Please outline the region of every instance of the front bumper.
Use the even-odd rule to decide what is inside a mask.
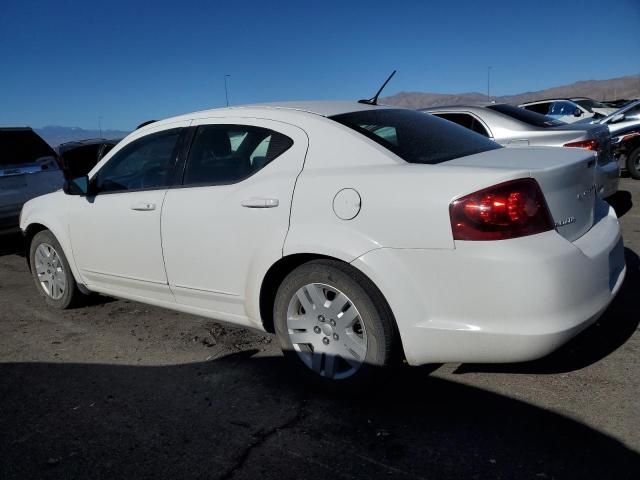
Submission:
[[[396,320],[407,360],[412,365],[449,362],[499,363],[533,360],[549,354],[598,319],[619,290],[625,275],[624,251],[618,221],[612,208],[608,214],[598,222],[580,239],[571,243],[554,231],[517,239],[489,242],[456,242],[456,248],[451,250],[379,248],[358,258],[352,263],[374,281],[389,303]]]

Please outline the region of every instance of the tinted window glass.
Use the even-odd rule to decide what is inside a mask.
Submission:
[[[398,109],[382,109],[378,110],[368,110],[338,115],[330,118],[370,138],[410,163],[435,164],[461,157],[499,148],[498,144],[480,135],[460,126],[425,113],[410,110]]]
[[[576,104],[566,101],[559,101],[553,103],[549,111],[548,115],[565,116],[572,116],[580,108]]]
[[[548,103],[544,103],[529,105],[527,105],[523,107],[521,107],[527,110],[538,113],[543,115],[547,115],[549,113],[550,107],[551,104],[547,102]]]
[[[625,112],[624,111],[625,119],[626,120],[639,120],[640,118],[640,104],[632,108],[631,108]]]
[[[6,128],[0,130],[0,165],[4,166],[9,165],[17,165],[33,163],[38,160],[55,158],[55,153],[49,145],[31,129],[23,128]]]
[[[556,126],[565,125],[565,122],[558,120],[527,110],[510,105],[501,104],[497,105],[493,105],[486,107],[488,108],[533,126],[546,128]]]
[[[489,133],[479,120],[473,116],[469,114],[461,113],[434,113],[435,116],[446,119],[464,127],[474,131],[484,136],[489,137]]]
[[[99,192],[106,192],[163,188],[169,186],[177,154],[180,129],[171,129],[146,136],[134,141],[115,154],[98,172],[96,176],[96,187]]]
[[[290,148],[293,142],[289,137],[265,128],[250,126],[228,125],[207,125],[198,127],[190,151],[184,178],[184,185],[196,185],[200,184],[215,185],[236,183],[252,175]]]

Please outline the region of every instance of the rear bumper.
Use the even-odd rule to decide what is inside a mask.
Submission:
[[[389,303],[394,313],[408,362],[413,365],[447,362],[512,362],[532,360],[547,355],[597,320],[619,290],[625,275],[624,250],[615,213],[610,209],[608,215],[576,242],[571,243],[554,231],[519,239],[491,242],[457,242],[453,250],[377,249],[358,258],[352,263],[376,283]]]
[[[611,161],[602,165],[598,165],[596,172],[596,182],[600,198],[606,198],[614,194],[618,191],[620,170],[617,161]]]

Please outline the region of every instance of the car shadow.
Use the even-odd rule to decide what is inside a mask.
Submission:
[[[541,374],[549,374],[562,373],[581,369],[599,361],[618,349],[634,334],[640,323],[640,316],[638,312],[637,302],[640,289],[640,260],[637,254],[629,248],[625,248],[625,258],[627,269],[626,277],[616,297],[598,321],[555,352],[539,360],[530,362],[506,364],[462,364],[454,372],[460,374],[474,372]]]
[[[429,376],[424,369],[402,369],[386,381],[356,395],[336,394],[308,386],[280,357],[260,357],[249,351],[202,363],[153,367],[51,363],[0,363],[0,426],[0,478],[151,478],[160,479],[193,478],[301,479],[348,478],[454,479],[467,478],[640,478],[640,455],[613,438],[562,415],[488,391]]]
[[[0,257],[10,255],[15,255],[17,254],[24,257],[25,256],[24,243],[21,233],[8,233],[0,235]]]
[[[618,191],[607,199],[607,201],[614,209],[619,219],[632,209],[633,206],[632,195],[629,191],[621,190],[623,191]]]

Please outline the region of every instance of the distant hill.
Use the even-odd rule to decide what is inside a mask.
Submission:
[[[62,143],[71,141],[95,138],[120,139],[131,133],[126,131],[112,130],[102,130],[102,136],[99,130],[88,130],[77,127],[46,126],[35,130],[46,142],[55,147]]]
[[[560,98],[584,96],[599,100],[629,99],[640,98],[640,75],[635,75],[605,80],[596,80],[580,81],[567,85],[555,87],[544,90],[504,96],[492,96],[491,100],[500,103],[520,104],[529,101],[548,98]],[[422,108],[434,106],[469,104],[475,104],[487,101],[486,94],[475,92],[455,94],[443,94],[416,92],[401,92],[392,96],[381,98],[380,103],[402,106],[412,108]]]

